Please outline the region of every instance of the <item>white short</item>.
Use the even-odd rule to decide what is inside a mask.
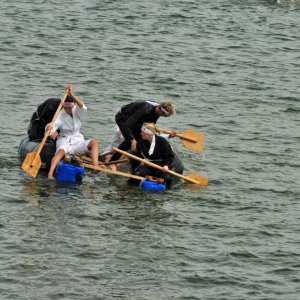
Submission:
[[[107,146],[101,154],[102,155],[104,155],[111,152],[113,147],[119,148],[117,147],[125,140],[118,126],[116,124],[115,129],[115,131],[114,136],[109,146]]]
[[[61,149],[63,149],[65,153],[65,154],[69,154],[74,155],[81,156],[89,153],[88,145],[90,141],[90,138],[89,140],[83,141],[80,142],[72,145],[72,144],[65,142],[67,143],[62,143],[62,145],[57,148],[56,152],[57,152]]]

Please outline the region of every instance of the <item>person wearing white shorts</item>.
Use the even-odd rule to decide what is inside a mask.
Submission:
[[[64,104],[64,108],[59,113],[52,127],[51,123],[46,125],[46,130],[51,129],[50,136],[53,139],[57,139],[56,146],[56,153],[52,160],[48,176],[49,179],[55,179],[54,172],[60,160],[67,154],[81,156],[86,154],[92,158],[92,162],[94,166],[98,166],[98,161],[99,143],[97,139],[93,139],[85,140],[83,136],[80,132],[81,124],[82,119],[87,109],[83,102],[73,93],[72,85],[69,85],[69,92]],[[59,128],[60,133],[56,132]]]

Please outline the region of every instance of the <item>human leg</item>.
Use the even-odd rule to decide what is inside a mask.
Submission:
[[[123,141],[118,145],[118,149],[125,151],[129,150],[131,147],[131,136],[130,131],[127,125],[126,126],[122,119],[117,113],[116,118],[116,122],[119,130],[118,131],[119,136]],[[119,160],[122,155],[118,152],[114,152],[112,156],[109,161],[114,161]]]
[[[114,136],[111,141],[111,142],[104,150],[101,154],[101,156],[104,156],[109,155],[113,153],[113,147],[118,147],[124,140],[124,138],[121,132],[119,127],[116,125]]]
[[[126,140],[126,139],[119,145],[118,149],[125,151],[129,150],[131,147],[131,140]],[[119,160],[122,154],[118,152],[115,152],[110,159],[110,161],[114,161]]]
[[[48,179],[54,180],[55,179],[54,174],[54,172],[58,164],[62,159],[65,155],[65,150],[63,149],[59,149],[53,158],[52,157],[50,169],[48,175]]]
[[[96,139],[91,139],[88,144],[87,146],[89,150],[89,154],[88,155],[92,160],[92,162],[94,166],[98,166],[99,147],[99,141]]]
[[[151,173],[148,167],[149,166],[144,165],[139,162],[135,160],[132,160],[131,162],[131,166],[132,174],[137,175],[143,177],[145,177]],[[139,186],[141,182],[141,180],[133,178],[131,178],[128,180],[128,184],[132,186]]]

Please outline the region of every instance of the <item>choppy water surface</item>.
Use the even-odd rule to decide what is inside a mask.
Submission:
[[[0,229],[0,299],[299,299],[300,292],[299,157],[299,127],[300,5],[298,1],[215,1],[201,0],[179,1],[3,1],[0,5],[1,118],[0,129],[1,210]],[[210,181],[208,188],[197,188],[181,183],[164,194],[153,194],[127,187],[122,180],[109,178],[104,174],[87,174],[82,184],[64,184],[48,181],[42,171],[35,180],[21,172],[17,151],[31,115],[39,103],[51,97],[61,97],[68,82],[73,83],[75,92],[84,100],[89,110],[82,131],[86,137],[96,136],[105,148],[113,133],[115,114],[121,105],[134,100],[171,100],[177,107],[177,116],[159,121],[159,126],[183,132],[186,128],[202,131],[207,135],[205,158],[186,150],[178,139],[173,142],[180,152],[187,170],[207,176]]]

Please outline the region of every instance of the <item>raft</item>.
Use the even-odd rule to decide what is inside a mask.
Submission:
[[[42,163],[42,168],[46,170],[50,170],[51,161],[56,151],[56,145],[55,141],[48,139],[46,141],[40,154],[41,159]],[[24,137],[21,141],[19,145],[18,152],[20,160],[23,161],[28,153],[37,151],[42,139],[34,140],[30,141],[28,137]]]
[[[57,180],[61,181],[78,182],[82,181],[84,174],[84,169],[78,165],[61,161],[57,168],[55,176]],[[41,169],[44,169],[45,171],[49,171],[52,159],[55,154],[56,150],[56,145],[55,141],[48,139],[45,143],[40,154],[40,156],[42,163]],[[34,140],[30,141],[28,137],[24,137],[21,141],[19,145],[18,152],[20,160],[23,161],[28,153],[37,151],[42,139]],[[161,183],[145,180],[143,181],[138,181],[133,184],[139,186],[142,189],[146,191],[158,191],[158,192],[166,190],[166,185]],[[183,168],[181,161],[177,155],[175,155],[174,165],[171,167],[178,172],[182,172]],[[129,185],[133,185],[129,180]],[[129,167],[127,164],[127,168]]]

